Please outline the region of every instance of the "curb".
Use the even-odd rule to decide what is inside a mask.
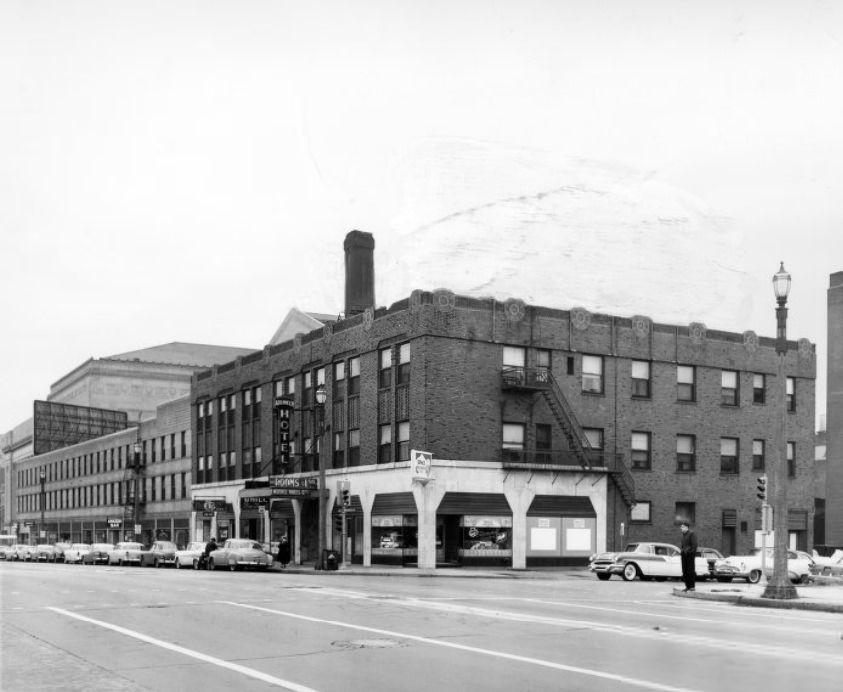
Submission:
[[[787,600],[767,599],[759,597],[736,594],[726,594],[703,592],[686,593],[679,591],[672,592],[675,597],[731,603],[737,606],[779,609],[814,611],[834,613],[843,613],[843,604],[806,601],[799,599]]]

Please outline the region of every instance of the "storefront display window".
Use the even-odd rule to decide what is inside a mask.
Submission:
[[[418,554],[418,524],[417,515],[372,515],[372,555],[388,556],[392,555],[405,557],[410,555],[414,556]]]
[[[467,515],[462,518],[461,525],[461,541],[460,556],[512,557],[512,517],[476,516]]]

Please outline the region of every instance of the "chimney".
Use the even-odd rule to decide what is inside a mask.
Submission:
[[[348,233],[344,241],[346,282],[345,286],[345,316],[349,317],[364,312],[366,308],[375,306],[374,287],[374,239],[371,233],[354,230]]]

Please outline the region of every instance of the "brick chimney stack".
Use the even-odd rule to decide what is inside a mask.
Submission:
[[[374,283],[374,251],[375,243],[372,234],[355,230],[348,233],[344,241],[345,259],[345,316],[349,317],[364,312],[367,307],[375,308]]]

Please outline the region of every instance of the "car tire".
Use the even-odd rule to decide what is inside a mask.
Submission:
[[[198,558],[197,558],[193,560],[193,564],[192,565],[194,570],[198,570],[199,568],[199,562]]]
[[[622,576],[625,581],[632,581],[636,579],[636,577],[640,576],[640,571],[638,567],[635,563],[627,563],[623,569]]]
[[[153,561],[153,567],[155,568],[159,568],[161,567],[161,563],[156,559],[154,560]]]
[[[235,562],[229,562],[229,569],[231,572],[235,572],[237,570],[237,566]]]
[[[756,584],[760,582],[762,574],[760,570],[751,570],[747,578],[747,582],[751,584]]]
[[[174,564],[174,566],[176,569],[180,569],[181,568],[181,564],[180,560],[177,559]]]
[[[118,559],[118,566],[123,567],[124,565],[124,563],[122,559]]]
[[[606,573],[597,573],[596,577],[597,576],[598,580],[604,581],[608,581],[610,579],[611,575],[612,574]]]

